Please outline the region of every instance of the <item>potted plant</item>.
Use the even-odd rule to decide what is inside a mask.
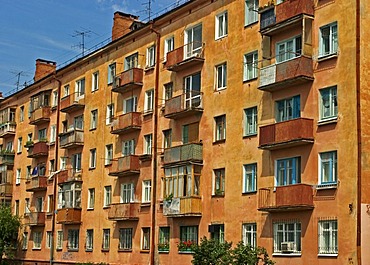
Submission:
[[[162,251],[163,252],[165,251],[169,251],[169,243],[167,242],[163,243],[158,243],[158,251]]]
[[[180,241],[177,246],[178,247],[178,251],[181,252],[192,252],[192,247],[196,245],[196,242],[195,242],[191,240],[187,240],[183,241]]]
[[[29,140],[25,143],[25,147],[28,148],[34,145],[34,142],[32,140]]]

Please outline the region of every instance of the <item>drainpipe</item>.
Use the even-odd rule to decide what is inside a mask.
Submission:
[[[361,254],[361,209],[362,193],[361,189],[362,179],[362,145],[362,140],[361,133],[362,135],[361,106],[361,81],[360,70],[361,56],[360,52],[361,40],[361,23],[360,0],[356,0],[356,71],[356,93],[357,115],[357,144],[358,142],[357,151],[357,205],[357,234],[356,238],[357,252],[357,264],[362,265]]]
[[[54,250],[55,246],[54,242],[55,234],[56,213],[57,191],[57,173],[53,178],[53,202],[52,223],[51,237],[50,256],[50,265],[52,265],[54,261]],[[61,89],[62,83],[60,80],[56,78],[56,74],[54,74],[54,78],[55,80],[58,84],[58,94],[57,111],[56,128],[55,149],[55,164],[54,162],[55,171],[58,167],[58,163],[59,143],[59,136],[58,138],[59,133],[60,113],[60,109]]]
[[[151,237],[150,260],[150,264],[152,265],[156,264],[157,258],[157,253],[155,241],[156,229],[156,212],[157,190],[157,155],[158,145],[157,141],[158,135],[158,105],[159,107],[158,100],[159,81],[160,53],[160,42],[161,34],[157,30],[153,28],[153,22],[152,20],[150,29],[156,34],[156,57],[155,76],[154,99],[154,114],[153,143],[153,147],[152,151],[153,157],[152,161],[153,165],[152,188],[151,211]]]

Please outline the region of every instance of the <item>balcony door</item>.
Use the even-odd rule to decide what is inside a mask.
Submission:
[[[197,73],[192,75],[185,77],[184,81],[185,105],[185,109],[193,108],[197,108],[201,107],[201,91],[200,93],[201,85],[201,77],[200,73]]]
[[[188,58],[199,55],[201,53],[202,45],[202,24],[199,24],[185,31],[185,59]]]

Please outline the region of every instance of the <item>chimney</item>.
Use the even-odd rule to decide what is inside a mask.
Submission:
[[[41,59],[37,59],[36,62],[36,68],[35,72],[34,79],[35,82],[39,80],[48,75],[56,70],[56,63],[54,62]]]
[[[131,25],[132,25],[134,21],[138,19],[138,16],[136,16],[117,11],[114,14],[113,24],[112,31],[112,41],[113,41],[125,35],[131,31]]]

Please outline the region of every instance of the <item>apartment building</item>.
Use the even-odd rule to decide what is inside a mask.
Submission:
[[[72,264],[78,262],[103,262],[111,264],[191,264],[190,244],[199,243],[202,236],[265,247],[277,264],[365,264],[370,258],[365,247],[369,242],[369,208],[370,202],[368,156],[369,147],[367,72],[368,63],[366,42],[369,2],[357,0],[279,0],[275,2],[260,0],[191,0],[144,24],[138,17],[118,12],[114,14],[111,43],[65,66],[57,68],[56,63],[40,59],[36,61],[35,82],[17,93],[4,97],[0,102],[1,172],[1,200],[10,205],[23,220],[22,239],[16,257],[26,264]]]

